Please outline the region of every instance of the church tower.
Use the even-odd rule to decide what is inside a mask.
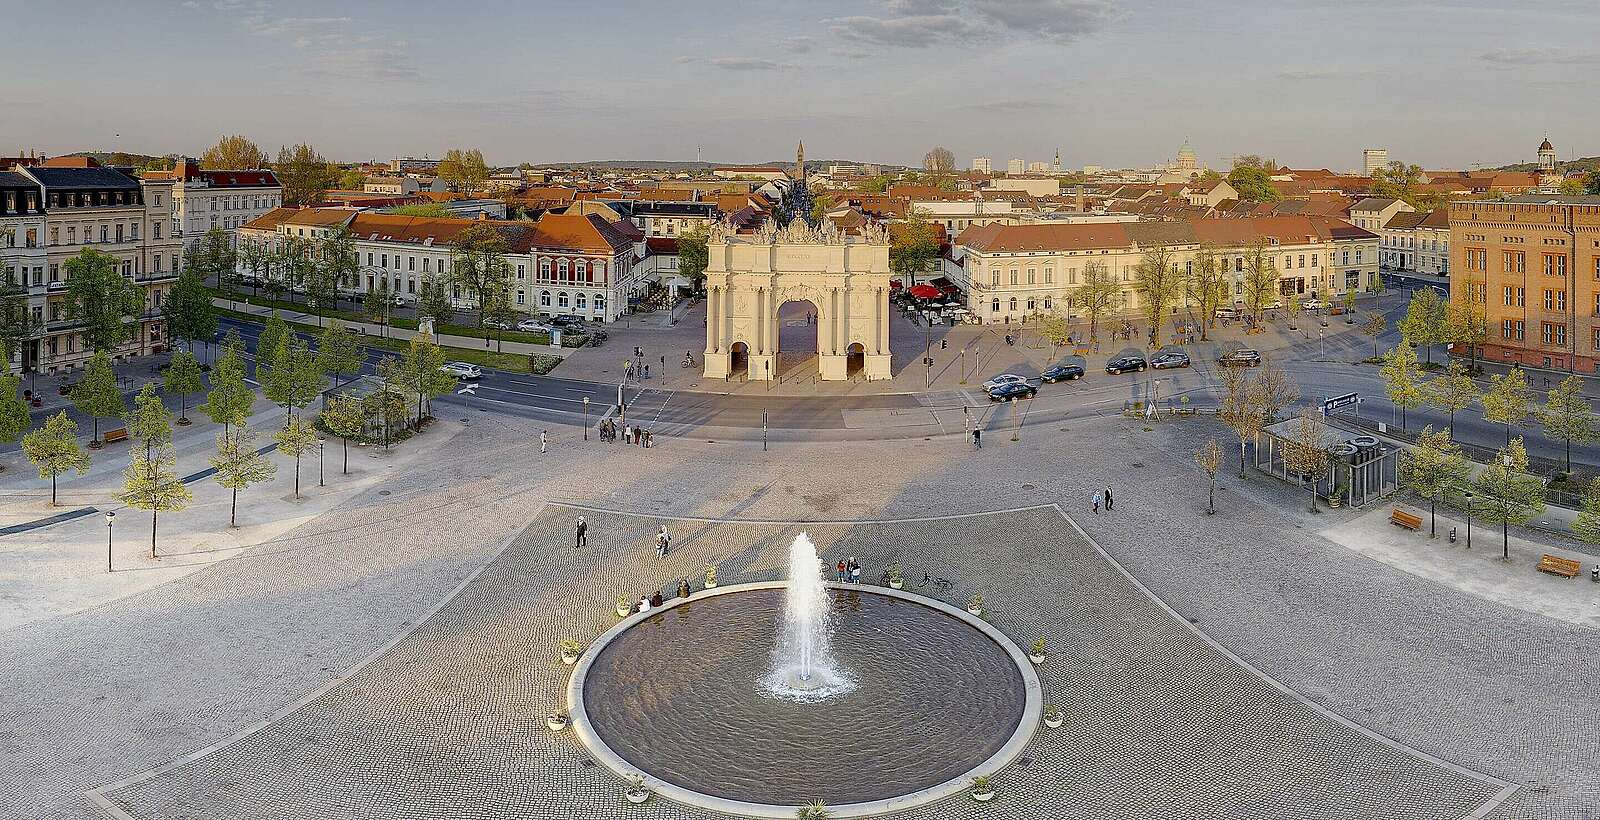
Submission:
[[[806,170],[805,165],[803,139],[798,143],[796,158],[796,177],[800,182],[804,183],[806,179]]]
[[[1537,152],[1539,169],[1543,172],[1548,173],[1552,173],[1556,170],[1557,152],[1546,135]]]

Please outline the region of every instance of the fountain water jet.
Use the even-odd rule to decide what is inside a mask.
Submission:
[[[764,689],[775,697],[804,702],[818,701],[854,689],[852,677],[837,667],[831,652],[831,629],[829,613],[833,598],[823,579],[820,560],[807,534],[802,532],[793,541],[790,549],[784,618],[779,624],[777,638],[772,655],[772,670],[764,680]]]

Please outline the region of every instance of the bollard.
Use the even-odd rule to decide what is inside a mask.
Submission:
[[[1449,542],[1454,544],[1457,540],[1457,529],[1454,527],[1452,527],[1449,532]]]
[[[1600,564],[1597,564],[1591,571],[1591,580],[1595,582],[1600,582]]]

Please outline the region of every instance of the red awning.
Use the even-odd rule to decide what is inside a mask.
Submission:
[[[930,299],[939,298],[943,295],[942,291],[938,288],[926,283],[921,283],[911,288],[909,292],[912,297],[924,299]]]

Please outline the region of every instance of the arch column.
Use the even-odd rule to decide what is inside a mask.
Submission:
[[[876,320],[874,327],[875,351],[867,353],[864,357],[864,372],[868,380],[892,379],[892,362],[889,343],[889,322],[888,289],[880,286],[875,291],[873,295]]]
[[[844,380],[848,378],[848,361],[839,348],[838,324],[839,310],[839,291],[837,287],[830,287],[824,292],[820,292],[813,298],[818,307],[817,328],[817,346],[820,378],[826,381]]]
[[[724,286],[712,285],[708,289],[706,332],[706,345],[704,355],[704,377],[709,378],[727,378],[731,373],[731,345],[726,342],[724,329],[725,315],[724,298],[728,289]]]

